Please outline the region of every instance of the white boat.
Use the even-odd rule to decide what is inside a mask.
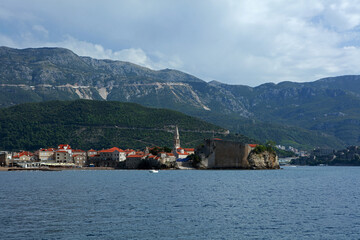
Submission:
[[[151,173],[158,173],[160,171],[153,169],[148,171]]]

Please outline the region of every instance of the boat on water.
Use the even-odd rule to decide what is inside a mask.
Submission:
[[[160,171],[153,169],[149,170],[150,173],[158,173]]]

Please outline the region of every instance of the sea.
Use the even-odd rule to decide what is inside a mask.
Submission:
[[[187,239],[360,239],[360,167],[301,167],[284,167],[278,170],[170,170],[153,173],[143,170],[74,170],[45,172],[41,171],[24,171],[0,172],[0,239]]]

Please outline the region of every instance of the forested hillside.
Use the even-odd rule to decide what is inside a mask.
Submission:
[[[78,101],[57,101],[23,104],[12,107],[0,109],[0,150],[34,150],[46,147],[54,147],[64,142],[75,148],[90,149],[90,148],[99,149],[115,146],[126,148],[143,148],[147,146],[165,146],[172,147],[173,141],[173,131],[176,124],[180,128],[182,147],[194,147],[201,143],[204,138],[217,137],[247,142],[256,142],[241,135],[227,135],[225,129],[184,114],[171,110],[148,108],[132,103],[125,103],[106,101],[76,100]]]

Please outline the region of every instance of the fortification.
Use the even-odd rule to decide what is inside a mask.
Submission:
[[[203,145],[196,150],[196,154],[200,156],[201,160],[201,167],[209,169],[275,169],[279,168],[278,159],[275,153],[257,154],[250,154],[253,148],[248,144],[238,142],[226,141],[218,139],[206,139]],[[249,162],[249,156],[251,157]]]

